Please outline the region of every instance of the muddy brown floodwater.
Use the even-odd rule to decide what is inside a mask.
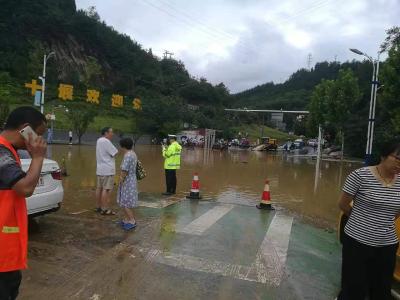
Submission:
[[[184,193],[189,191],[194,172],[198,172],[200,177],[201,193],[205,198],[217,198],[228,201],[232,199],[245,199],[249,202],[254,201],[254,205],[258,203],[262,193],[265,179],[269,178],[272,198],[277,205],[287,209],[302,217],[325,226],[336,227],[338,213],[337,202],[341,188],[347,175],[355,168],[361,167],[361,163],[353,162],[321,161],[318,167],[316,160],[309,157],[303,157],[290,153],[271,153],[241,150],[219,151],[205,151],[201,149],[190,150],[185,148],[182,155],[182,168],[178,173],[178,191]],[[71,213],[93,208],[93,192],[96,183],[95,170],[96,166],[95,155],[95,146],[69,146],[51,145],[49,151],[49,156],[61,163],[62,158],[66,159],[69,176],[64,178],[65,195],[63,209]],[[162,193],[165,189],[163,162],[160,146],[148,146],[138,145],[136,151],[147,172],[147,176],[139,185],[140,192],[147,193]],[[117,160],[117,169],[121,159],[120,155]]]
[[[340,246],[334,230],[338,216],[337,200],[345,177],[352,170],[361,166],[357,163],[326,161],[317,162],[310,157],[301,157],[291,153],[272,153],[232,150],[222,152],[184,149],[182,155],[182,168],[178,173],[177,195],[165,198],[160,194],[166,190],[161,146],[138,146],[136,151],[147,172],[147,177],[139,183],[139,207],[135,209],[138,228],[126,233],[116,223],[120,216],[102,216],[94,212],[96,175],[95,146],[50,145],[47,156],[60,162],[65,159],[69,176],[63,179],[65,193],[62,210],[31,221],[29,240],[29,269],[23,272],[20,300],[38,300],[47,299],[140,300],[271,299],[335,299],[340,285]],[[264,188],[265,179],[269,180],[275,211],[260,211],[254,207],[260,200]],[[203,201],[186,200],[195,171],[199,174]],[[116,162],[118,167],[121,160],[120,154]],[[116,209],[114,188],[113,205]]]

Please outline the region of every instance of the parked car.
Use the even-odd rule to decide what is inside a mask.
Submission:
[[[57,211],[59,209],[63,200],[64,192],[62,184],[61,169],[56,161],[45,159],[42,166],[41,175],[38,183],[33,195],[27,199],[27,204],[28,216],[33,217]],[[21,159],[22,169],[26,172],[28,169],[32,159]]]
[[[302,149],[305,145],[304,141],[301,139],[296,139],[294,142],[295,148],[298,149]]]
[[[318,139],[309,139],[307,143],[309,146],[314,147],[318,146]]]

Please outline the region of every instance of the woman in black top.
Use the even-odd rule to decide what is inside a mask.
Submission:
[[[398,240],[395,228],[395,220],[400,214],[400,180],[397,176],[400,172],[400,143],[390,143],[384,147],[381,153],[381,162],[375,166],[361,168],[354,171],[347,177],[339,204],[340,208],[349,219],[344,229],[342,257],[342,289],[338,299],[343,300],[364,300],[368,296],[370,300],[380,300],[391,299],[391,286],[396,260],[396,253],[398,246]]]

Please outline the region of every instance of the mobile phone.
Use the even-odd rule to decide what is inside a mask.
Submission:
[[[34,130],[28,125],[29,126],[24,127],[21,131],[20,129],[20,133],[26,141],[29,141],[29,134],[31,134],[32,139],[35,140],[38,136]]]

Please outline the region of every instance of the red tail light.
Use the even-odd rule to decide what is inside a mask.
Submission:
[[[51,172],[51,175],[54,180],[62,180],[61,171],[62,170],[56,170],[58,171]]]

